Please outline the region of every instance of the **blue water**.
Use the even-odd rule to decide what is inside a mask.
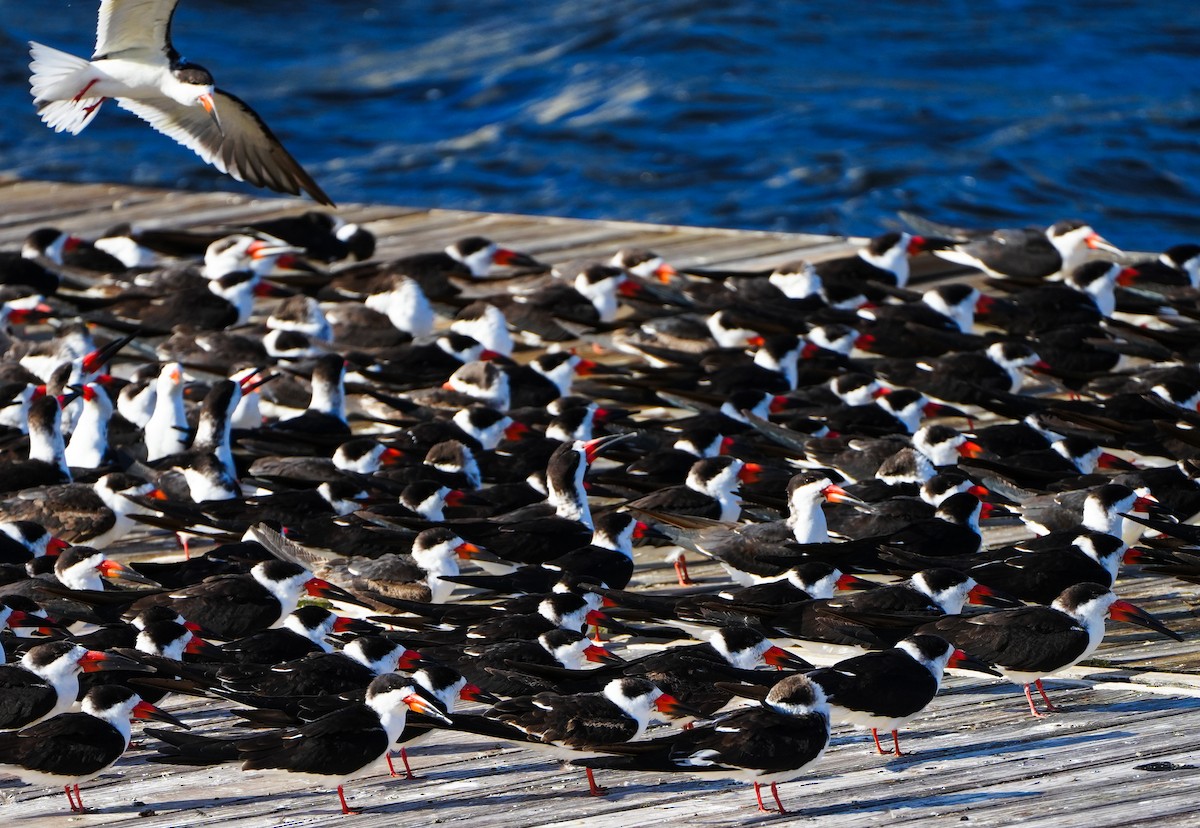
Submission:
[[[540,0],[241,1],[182,0],[174,25],[178,50],[211,70],[221,85],[251,103],[334,199],[745,228],[871,234],[905,209],[950,223],[991,227],[1083,217],[1118,245],[1144,250],[1200,239],[1200,4],[1192,0],[1062,0],[1046,2],[967,0],[848,2],[702,2],[698,0]],[[110,104],[80,137],[53,134],[38,122],[28,97],[26,39],[89,55],[93,44],[97,2],[0,0],[0,107],[0,172],[63,180],[110,181],[250,192]]]

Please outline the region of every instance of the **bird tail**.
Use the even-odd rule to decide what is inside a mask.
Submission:
[[[99,110],[103,97],[84,97],[91,83],[96,79],[90,61],[35,42],[30,42],[31,89],[41,120],[57,132],[77,134],[85,128]]]

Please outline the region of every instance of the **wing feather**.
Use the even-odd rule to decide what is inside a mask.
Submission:
[[[208,163],[237,179],[280,192],[297,195],[303,190],[320,203],[333,206],[333,202],[283,146],[253,110],[238,98],[221,90],[215,90],[214,98],[221,123],[220,129],[201,106],[185,106],[165,96],[135,99],[120,98],[117,104],[145,120],[153,128],[192,150]]]
[[[178,0],[103,0],[99,11],[95,57],[110,57],[121,52],[145,50],[151,52],[171,52],[170,35],[171,22]]]

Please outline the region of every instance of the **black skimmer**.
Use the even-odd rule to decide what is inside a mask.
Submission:
[[[416,690],[409,677],[390,673],[376,678],[368,685],[364,703],[351,703],[294,729],[275,731],[240,739],[205,737],[154,730],[146,731],[167,743],[151,761],[173,764],[206,765],[241,760],[243,770],[275,770],[327,784],[335,783],[343,814],[359,813],[346,802],[343,787],[344,781],[381,770],[388,752],[405,728],[407,710],[411,709],[449,725],[450,721]]]
[[[56,228],[44,227],[33,231],[26,236],[19,251],[0,251],[0,285],[24,286],[35,290],[41,295],[53,295],[59,287],[64,255],[80,244],[81,240]]]
[[[168,363],[163,365],[155,382],[154,402],[151,415],[145,427],[144,442],[148,460],[152,462],[167,456],[182,452],[187,446],[190,433],[184,402],[184,378],[182,366],[178,363]]]
[[[18,663],[0,666],[0,686],[4,691],[0,696],[0,731],[22,729],[70,710],[79,696],[79,672],[109,669],[139,670],[137,663],[123,656],[91,650],[67,640],[34,645],[22,657]]]
[[[678,544],[718,561],[736,583],[747,586],[760,581],[781,576],[787,567],[765,561],[764,555],[779,554],[790,544],[823,544],[829,541],[827,523],[820,505],[826,500],[835,501],[852,499],[841,486],[834,484],[826,474],[819,472],[802,472],[791,479],[787,487],[789,514],[786,519],[765,523],[731,524],[697,518],[646,512],[658,525],[659,529]]]
[[[59,582],[68,589],[83,591],[102,591],[105,587],[104,579],[116,578],[157,588],[157,583],[122,563],[106,558],[103,551],[81,545],[70,547],[59,554],[54,562],[54,572]]]
[[[747,464],[737,458],[727,455],[717,455],[696,460],[689,469],[684,485],[661,489],[629,502],[628,506],[634,509],[671,514],[696,515],[726,522],[736,522],[741,515],[741,502],[738,496],[740,482],[753,481],[762,468],[756,464]]]
[[[777,646],[759,631],[735,624],[704,634],[706,640],[696,644],[675,645],[623,662],[615,661],[594,669],[568,669],[542,664],[530,665],[511,663],[508,671],[493,671],[499,675],[519,681],[523,675],[540,678],[561,692],[601,692],[613,678],[624,676],[649,680],[685,706],[676,712],[667,711],[673,719],[712,715],[727,705],[733,695],[718,682],[740,680],[769,686],[777,680],[774,671],[760,669],[765,665],[779,670],[811,668],[810,663]]]
[[[376,240],[373,233],[357,224],[325,211],[311,210],[301,214],[253,222],[249,227],[253,230],[302,248],[307,259],[328,263],[348,258],[358,261],[370,259],[375,251]]]
[[[500,308],[509,326],[517,331],[533,344],[570,341],[576,339],[580,328],[593,329],[616,318],[621,295],[633,295],[640,291],[640,283],[633,281],[623,269],[600,264],[590,264],[571,274],[554,270],[558,277],[533,290],[507,293],[489,297],[484,300]]]
[[[1041,536],[1062,531],[1076,532],[1080,528],[1106,533],[1120,538],[1131,546],[1141,535],[1145,527],[1123,517],[1126,512],[1149,511],[1154,502],[1127,486],[1119,483],[1109,483],[1086,490],[1075,490],[1028,499],[1018,507],[1021,519],[1030,530]]]
[[[398,331],[413,338],[426,337],[432,333],[435,320],[433,307],[419,284],[415,280],[404,277],[395,277],[387,290],[369,294],[363,301],[361,306],[379,315]]]
[[[592,543],[547,561],[537,566],[522,566],[510,573],[491,575],[457,575],[447,579],[456,583],[506,594],[547,592],[564,580],[569,583],[594,583],[617,589],[623,589],[634,574],[633,541],[645,536],[649,528],[626,512],[607,512],[596,517]]]
[[[448,716],[455,713],[460,701],[494,704],[499,701],[497,697],[484,691],[476,685],[471,683],[459,672],[443,665],[430,664],[421,666],[412,673],[413,680],[438,707],[443,714]],[[408,760],[408,747],[427,738],[439,725],[438,720],[432,721],[408,719],[400,738],[400,756],[405,769],[405,779],[416,779]],[[393,777],[399,776],[388,757],[388,765]]]
[[[396,462],[405,455],[403,451],[385,445],[370,437],[351,438],[337,447],[331,457],[280,455],[260,457],[249,466],[250,477],[284,482],[295,485],[309,485],[346,480],[347,474],[371,476],[383,466]]]
[[[776,784],[799,778],[808,766],[821,757],[829,743],[830,711],[824,690],[804,675],[792,675],[778,682],[767,692],[758,706],[736,709],[690,729],[655,739],[598,747],[602,751],[620,756],[582,759],[573,762],[589,768],[694,773],[707,776],[715,775],[753,782],[759,811],[768,811],[762,800],[761,785],[769,785],[780,813],[787,813],[779,797]]]
[[[345,298],[360,298],[387,286],[394,276],[404,276],[415,280],[431,300],[444,300],[462,292],[450,279],[462,279],[466,281],[485,280],[493,275],[493,268],[498,266],[524,270],[546,271],[548,267],[527,254],[511,250],[483,237],[473,236],[460,239],[440,251],[414,254],[390,260],[366,262],[339,270],[322,294]]]
[[[957,615],[966,603],[980,604],[989,602],[1011,605],[1015,602],[976,582],[959,571],[943,567],[933,567],[916,573],[907,580],[831,598],[800,602],[771,607],[751,604],[732,604],[725,609],[728,614],[748,616],[779,638],[792,638],[803,646],[816,651],[874,650],[892,647],[922,623],[947,615]]]
[[[255,533],[274,554],[310,569],[317,575],[365,599],[374,595],[416,601],[445,603],[456,586],[450,578],[459,574],[458,559],[469,559],[480,554],[479,548],[465,541],[447,527],[434,527],[422,531],[413,539],[410,555],[403,556],[393,553],[372,557],[338,555],[326,550],[305,547],[291,542],[276,533],[258,529]]]
[[[865,654],[840,661],[831,666],[808,672],[808,678],[822,687],[827,695],[833,720],[869,728],[879,754],[905,755],[899,747],[898,729],[923,711],[939,691],[943,674],[947,666],[979,670],[994,674],[985,664],[971,658],[943,639],[933,635],[914,635],[901,640],[894,648]],[[886,751],[879,742],[879,729],[891,732],[895,751]]]
[[[145,597],[131,605],[133,614],[151,605],[168,604],[177,609],[182,615],[219,639],[232,640],[281,624],[284,618],[296,608],[302,595],[307,594],[360,605],[360,601],[343,590],[315,577],[303,567],[284,561],[272,560],[255,564],[248,575],[231,575],[219,576],[178,590]]]
[[[1080,528],[1077,532],[1063,532],[958,558],[943,558],[889,549],[883,557],[904,566],[920,567],[941,565],[958,568],[978,582],[1003,594],[1028,602],[1049,604],[1066,588],[1077,583],[1092,582],[1110,586],[1115,582],[1121,561],[1142,562],[1138,553],[1130,553],[1125,543],[1113,535]]]
[[[60,400],[53,396],[42,396],[29,404],[29,452],[27,460],[16,460],[4,463],[3,471],[0,475],[0,493],[16,492],[33,486],[71,483],[72,476],[65,458],[65,444],[61,427],[62,412]]]
[[[1172,246],[1165,251],[1156,259],[1139,263],[1132,266],[1138,273],[1137,280],[1140,284],[1148,283],[1161,285],[1182,286],[1200,289],[1200,245],[1189,243]]]
[[[150,511],[130,498],[137,497],[155,497],[161,494],[152,483],[122,473],[110,473],[102,476],[94,484],[76,483],[26,490],[0,504],[0,512],[12,519],[37,521],[47,527],[66,543],[83,544],[98,549],[103,549],[127,536],[136,525],[132,516]]]
[[[363,689],[377,676],[403,669],[411,669],[419,658],[419,654],[385,637],[370,635],[356,638],[339,651],[314,653],[293,661],[274,664],[270,666],[248,665],[220,667],[215,676],[223,691],[230,691],[235,699],[247,694],[255,698],[273,698],[333,694]]]
[[[164,134],[197,153],[205,161],[238,180],[290,194],[309,193],[317,202],[332,206],[332,201],[286,150],[259,116],[240,99],[215,87],[211,74],[205,69],[182,58],[171,43],[171,24],[178,0],[157,0],[150,5],[126,0],[105,0],[100,7],[95,50],[91,61],[31,42],[31,90],[42,121],[55,130],[77,134],[88,125],[106,99],[111,98]]]
[[[992,666],[1009,680],[1023,686],[1032,716],[1041,717],[1032,698],[1031,687],[1036,686],[1050,712],[1058,710],[1049,700],[1042,685],[1042,679],[1063,671],[1091,655],[1103,641],[1105,617],[1137,624],[1177,640],[1183,638],[1143,610],[1117,597],[1108,587],[1093,583],[1082,583],[1069,587],[1058,596],[1050,607],[1038,606],[1014,608],[968,616],[948,616],[920,627],[918,631],[941,636],[970,655]]]
[[[451,332],[467,337],[479,343],[490,354],[511,357],[515,346],[504,312],[499,308],[484,301],[476,301],[460,309],[457,313],[450,327]]]
[[[736,522],[741,514],[741,500],[738,494],[739,484],[744,481],[753,481],[762,468],[757,464],[746,464],[742,460],[726,455],[701,458],[693,463],[683,485],[664,488],[629,502],[627,506],[631,509],[671,515],[690,515],[726,522]],[[669,554],[667,560],[674,566],[679,584],[684,587],[693,583],[688,573],[683,549],[679,548]]]
[[[931,399],[951,403],[973,403],[987,399],[985,392],[1017,393],[1025,378],[1021,369],[1037,365],[1041,359],[1028,344],[1017,342],[999,342],[991,345],[981,352],[974,351],[950,354],[915,364],[908,360],[891,361],[877,366],[879,376],[891,383],[919,390]]]
[[[297,416],[279,420],[270,426],[270,430],[275,436],[287,438],[291,434],[306,436],[337,437],[339,442],[350,435],[346,417],[346,393],[344,381],[347,364],[344,358],[337,354],[327,354],[314,361],[310,378],[311,393],[307,408]]]
[[[128,749],[131,737],[130,718],[155,719],[186,728],[185,724],[146,701],[130,689],[114,685],[90,689],[83,699],[80,713],[63,712],[19,731],[0,734],[0,767],[30,783],[62,785],[73,813],[87,813],[80,796],[79,784],[94,778],[110,768]]]
[[[1063,220],[1044,230],[1035,228],[1000,229],[984,233],[955,244],[935,247],[932,251],[935,256],[979,269],[990,277],[1027,282],[1036,282],[1071,270],[1083,263],[1090,251],[1102,251],[1118,255],[1122,252],[1102,237],[1083,221]]]
[[[1116,303],[1115,287],[1130,285],[1137,272],[1117,264],[1101,261],[1087,263],[1066,272],[1061,283],[1043,284],[1005,299],[982,296],[978,306],[980,323],[1001,328],[1012,336],[1049,334],[1069,326],[1094,326],[1113,315]]]
[[[501,701],[490,708],[484,715],[513,729],[507,736],[503,730],[486,735],[499,735],[535,746],[544,747],[561,756],[570,756],[593,752],[597,746],[626,742],[636,739],[644,733],[655,710],[683,712],[680,703],[647,679],[632,677],[611,679],[600,692],[565,695],[548,692]],[[589,791],[593,796],[603,795],[606,790],[596,784],[591,768],[587,768]]]
[[[70,544],[66,541],[57,538],[42,524],[30,519],[14,519],[0,522],[0,564],[23,564],[30,559],[47,555],[57,555]],[[7,507],[0,507],[4,511],[5,517],[9,517]]]
[[[815,264],[814,269],[825,287],[845,285],[859,291],[866,288],[865,282],[877,282],[887,285],[902,288],[907,284],[910,272],[909,257],[926,249],[926,238],[902,232],[889,232],[872,238],[853,256],[823,261]]]
[[[591,541],[594,525],[583,481],[588,466],[604,448],[614,443],[619,437],[607,436],[587,441],[576,441],[556,449],[547,466],[546,480],[547,498],[545,503],[540,503],[483,521],[457,521],[449,525],[461,536],[505,560],[517,564],[540,564],[584,546]]]
[[[102,383],[92,382],[83,385],[80,391],[83,409],[76,417],[70,437],[66,445],[64,456],[69,467],[89,470],[100,469],[109,459],[108,428],[114,409],[113,403]]]
[[[468,644],[464,647],[422,647],[422,657],[449,663],[480,688],[497,695],[509,697],[528,695],[556,688],[552,680],[535,676],[526,669],[517,669],[513,665],[559,667],[574,671],[584,670],[588,665],[616,663],[622,660],[578,631],[557,628],[541,634],[532,640],[515,640]]]
[[[582,596],[573,592],[556,592],[546,596],[523,596],[490,606],[473,604],[449,604],[437,605],[389,599],[388,603],[412,615],[408,616],[372,616],[373,620],[399,627],[419,630],[419,639],[433,643],[453,644],[531,639],[558,628],[580,631],[589,626],[607,623],[607,616],[594,608],[601,603],[599,595],[587,594]]]
[[[269,665],[300,659],[312,653],[333,652],[333,647],[328,640],[329,636],[342,633],[368,634],[374,631],[374,626],[368,622],[337,615],[327,609],[314,605],[307,605],[298,608],[286,616],[281,626],[265,630],[221,644],[220,651],[239,663]]]

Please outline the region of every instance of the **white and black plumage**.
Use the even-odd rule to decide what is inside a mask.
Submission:
[[[375,628],[370,623],[336,615],[325,608],[314,605],[306,605],[298,608],[285,617],[281,626],[267,629],[221,645],[220,650],[238,663],[268,665],[299,659],[313,653],[333,653],[333,646],[325,639],[333,633],[347,633],[368,634]]]
[[[63,786],[72,812],[86,813],[80,797],[79,784],[96,777],[113,765],[128,750],[130,739],[130,718],[153,718],[186,727],[174,717],[158,709],[128,688],[114,685],[92,688],[82,700],[82,712],[64,712],[20,731],[0,734],[0,767],[30,783],[45,783]]]
[[[559,755],[593,751],[596,746],[630,741],[643,734],[655,709],[668,712],[679,707],[679,702],[645,678],[624,677],[611,680],[601,692],[564,695],[549,692],[502,701],[487,711],[487,717],[514,729],[509,737],[548,747]],[[590,767],[587,774],[591,795],[601,796],[605,790],[596,784]]]
[[[147,513],[147,509],[130,499],[131,496],[155,496],[156,490],[152,483],[122,473],[108,473],[92,484],[76,483],[28,489],[12,495],[0,503],[0,515],[7,520],[35,521],[43,525],[63,541],[73,544],[82,544],[101,549],[125,537],[136,526],[131,515]]]
[[[216,674],[217,680],[226,691],[272,698],[334,694],[362,690],[377,676],[403,669],[411,669],[419,654],[387,638],[370,635],[355,639],[339,651],[314,653],[299,659],[267,666],[250,665],[222,667]]]
[[[312,575],[301,567],[285,561],[272,560],[256,564],[247,575],[216,576],[176,591],[148,596],[130,607],[134,613],[152,605],[169,604],[217,638],[230,641],[283,623],[283,618],[293,611],[304,593],[360,604],[344,591]]]
[[[598,749],[620,756],[579,760],[575,763],[594,768],[694,773],[729,777],[754,783],[759,811],[768,811],[762,801],[760,786],[768,784],[781,813],[786,813],[776,789],[777,783],[793,780],[802,775],[806,767],[821,757],[829,742],[830,712],[824,689],[800,674],[786,677],[767,692],[761,705],[734,710],[708,723],[661,738],[619,745],[605,745]]]
[[[90,61],[32,42],[31,89],[40,117],[51,128],[76,134],[88,125],[105,99],[110,98],[166,135],[197,153],[201,158],[236,179],[290,194],[306,192],[320,203],[332,205],[332,201],[282,145],[258,115],[240,99],[215,87],[209,71],[182,58],[171,43],[171,24],[178,0],[104,0],[100,6],[95,51]]]
[[[943,637],[965,652],[992,666],[1006,678],[1023,686],[1032,715],[1041,717],[1034,704],[1030,688],[1036,685],[1044,700],[1048,711],[1056,711],[1042,688],[1042,679],[1071,667],[1094,652],[1103,639],[1105,618],[1110,617],[1147,627],[1177,640],[1182,638],[1143,610],[1120,599],[1106,587],[1092,582],[1067,587],[1050,607],[1034,606],[1002,610],[969,616],[948,616],[921,627],[918,631]]]
[[[203,737],[156,730],[148,731],[169,744],[154,761],[172,764],[207,765],[241,760],[243,770],[277,770],[329,784],[335,782],[343,814],[358,813],[346,803],[342,785],[345,781],[383,769],[383,761],[392,745],[404,730],[407,710],[412,709],[444,722],[450,721],[417,692],[409,677],[390,673],[375,678],[367,688],[365,702],[349,704],[295,729],[280,730],[240,739]]]
[[[45,526],[31,519],[14,518],[7,514],[4,507],[0,506],[0,515],[5,519],[0,524],[0,565],[9,564],[22,564],[33,558],[58,554],[69,545],[66,541],[55,537]]]
[[[1036,228],[1001,229],[979,234],[961,242],[933,250],[934,255],[958,263],[976,267],[991,277],[1033,282],[1072,270],[1083,262],[1089,251],[1097,250],[1118,254],[1122,252],[1081,221],[1063,220],[1044,230]]]
[[[891,730],[895,756],[904,755],[899,747],[898,728],[923,711],[939,691],[943,673],[947,666],[967,666],[986,669],[984,665],[972,660],[943,639],[933,635],[915,635],[904,639],[891,649],[856,656],[808,673],[809,678],[820,685],[827,693],[833,720],[870,728],[878,753],[887,753],[879,742],[878,729]]]
[[[69,710],[79,696],[79,672],[103,669],[139,669],[135,662],[121,656],[91,650],[67,640],[36,645],[29,649],[17,664],[0,665],[0,731],[22,729]]]

